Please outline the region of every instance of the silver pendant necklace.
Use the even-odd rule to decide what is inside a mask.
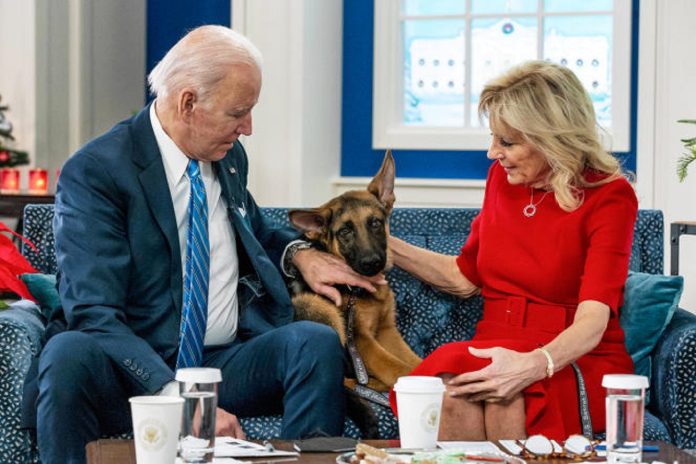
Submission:
[[[551,191],[546,191],[542,197],[534,204],[534,189],[530,187],[530,199],[529,203],[523,209],[523,215],[528,218],[532,217],[536,214],[537,210],[537,206],[541,203],[550,192]]]

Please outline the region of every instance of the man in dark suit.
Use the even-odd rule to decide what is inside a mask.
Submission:
[[[39,360],[37,425],[40,456],[44,463],[84,462],[84,444],[99,437],[130,431],[129,396],[177,392],[173,371],[177,368],[188,295],[196,289],[189,286],[190,234],[190,200],[194,183],[202,179],[207,207],[207,317],[200,365],[222,369],[216,433],[245,437],[236,416],[283,413],[282,438],[296,438],[319,432],[340,436],[343,427],[342,350],[335,332],[326,326],[307,322],[294,322],[292,305],[282,275],[284,256],[316,291],[338,302],[340,297],[333,284],[356,285],[374,291],[371,281],[354,274],[346,264],[316,250],[293,248],[297,232],[267,223],[246,187],[248,163],[237,137],[251,134],[251,113],[261,89],[260,53],[247,39],[222,26],[205,26],[192,31],[175,45],[151,73],[148,80],[156,99],[136,116],[119,124],[76,152],[63,167],[56,199],[54,227],[60,280],[59,288],[68,330],[51,337]]]

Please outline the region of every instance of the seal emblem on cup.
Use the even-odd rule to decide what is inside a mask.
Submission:
[[[147,419],[142,422],[138,428],[138,434],[140,437],[145,448],[151,451],[155,451],[161,449],[166,441],[167,437],[166,427],[159,421],[155,419]]]

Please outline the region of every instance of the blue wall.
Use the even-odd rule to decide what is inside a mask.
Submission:
[[[372,112],[374,0],[352,0],[344,2],[342,126],[341,145],[341,176],[373,176],[379,169],[383,156],[383,150],[372,150]],[[486,151],[449,151],[393,150],[398,177],[477,179],[485,179],[490,162],[486,157]],[[632,38],[630,110],[630,151],[616,154],[623,160],[625,169],[636,172],[636,154],[637,100],[639,1],[634,0],[632,7]]]
[[[187,0],[147,0],[146,27],[146,70],[148,74],[157,63],[176,42],[191,29],[206,24],[214,24],[230,26],[231,16],[231,0],[201,0],[194,2]],[[145,91],[148,96],[147,83]]]
[[[342,125],[341,146],[341,176],[372,176],[379,168],[383,155],[382,150],[372,150],[372,83],[374,0],[344,0]],[[231,17],[231,0],[199,0],[192,9],[190,0],[147,0],[147,33],[146,68],[148,73],[172,45],[189,30],[202,24],[217,24],[229,26]],[[489,164],[485,151],[454,151],[394,150],[399,177],[477,179],[485,179]],[[633,28],[632,33],[630,140],[630,151],[616,154],[624,161],[625,169],[636,171],[636,154],[637,100],[639,1],[634,0],[632,7]]]

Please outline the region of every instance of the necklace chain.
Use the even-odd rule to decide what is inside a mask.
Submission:
[[[536,214],[537,210],[537,206],[543,201],[550,192],[551,191],[546,191],[542,197],[534,204],[534,189],[530,187],[530,199],[529,203],[523,209],[523,215],[528,218],[532,217]]]

